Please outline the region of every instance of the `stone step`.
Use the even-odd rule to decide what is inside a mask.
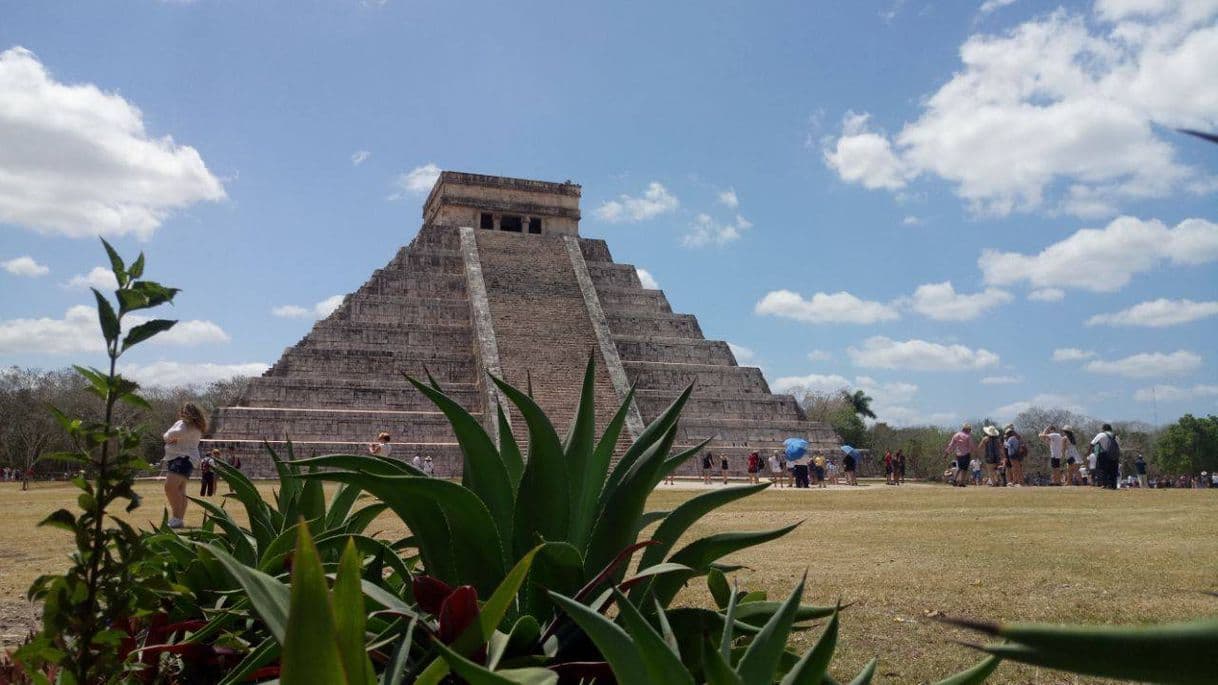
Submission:
[[[727,344],[721,341],[713,341],[696,338],[663,338],[648,336],[615,336],[614,341],[622,361],[645,361],[691,363],[735,366],[735,359]]]
[[[759,395],[755,393],[717,396],[705,395],[697,389],[686,404],[685,412],[694,416],[715,416],[727,419],[796,419],[800,417],[795,408],[796,403],[794,398],[768,395]],[[679,393],[669,391],[641,390],[636,392],[636,402],[642,415],[649,420],[658,416],[675,400]]]
[[[610,329],[615,336],[653,336],[680,338],[702,338],[703,334],[695,317],[687,314],[651,313],[615,313],[606,308],[605,313]]]
[[[380,431],[388,431],[394,439],[406,442],[455,441],[449,422],[443,414],[437,411],[410,411],[309,409],[252,407],[230,407],[221,409],[215,415],[213,432],[251,437],[274,438],[290,437],[295,440],[327,440],[372,441]]]
[[[658,290],[649,290],[639,287],[627,288],[598,286],[597,291],[600,302],[606,312],[627,313],[672,313],[671,307],[662,291]]]
[[[710,417],[682,416],[679,433],[685,437],[684,442],[693,443],[706,438],[713,438],[719,445],[744,446],[755,444],[781,445],[784,440],[791,437],[800,437],[811,441],[815,439],[832,441],[832,433],[811,422],[795,420],[727,419],[719,417]]]
[[[416,456],[432,456],[436,476],[446,478],[460,478],[463,459],[459,446],[454,441],[412,442],[401,441],[391,442],[391,457],[409,462]],[[213,447],[221,450],[221,459],[227,459],[229,445],[233,447],[233,451],[242,461],[241,471],[250,478],[277,478],[278,474],[262,440],[223,438],[200,441],[201,451],[208,454]],[[366,455],[370,441],[316,441],[292,440],[292,448],[296,459],[331,454],[343,454]],[[282,460],[287,458],[287,443],[282,440],[272,440],[270,444]],[[226,488],[222,483],[218,488],[222,491]]]
[[[423,324],[438,324],[456,321],[464,321],[470,319],[468,299],[454,298],[413,298],[406,301],[368,301],[354,300],[342,311],[334,313],[341,319],[345,319],[357,323],[394,323],[413,322]]]
[[[596,239],[580,238],[579,243],[584,259],[590,264],[600,262],[614,262],[606,241],[600,239]]]
[[[310,379],[271,376],[252,379],[242,399],[246,406],[292,407],[296,406],[326,409],[360,408],[411,411],[435,410],[435,406],[428,398],[400,377],[380,380],[374,383],[344,379]],[[444,393],[470,411],[480,410],[482,400],[478,388],[472,383],[443,383]]]
[[[416,326],[400,323],[369,323],[359,324],[347,321],[321,323],[305,338],[311,347],[346,347],[350,343],[367,346],[388,345],[404,348],[451,349],[472,349],[473,333],[468,321],[452,325],[437,324]]]
[[[622,361],[629,379],[640,389],[660,389],[683,388],[694,382],[696,388],[715,390],[724,389],[736,392],[749,392],[761,395],[768,395],[768,387],[760,370],[755,367],[740,367],[717,365],[669,363],[645,361]]]
[[[642,285],[638,277],[636,268],[632,265],[607,262],[586,261],[589,273],[598,291],[607,288],[628,288],[641,289]]]
[[[393,297],[406,297],[417,296],[429,298],[466,298],[464,270],[450,273],[423,271],[417,268],[393,273],[381,273],[358,290],[360,294]]]
[[[476,363],[472,356],[460,359],[435,359],[403,358],[390,353],[376,353],[372,352],[352,353],[342,350],[293,350],[288,351],[272,369],[272,375],[299,378],[369,378],[387,380],[401,378],[402,371],[423,379],[429,373],[442,383],[474,383],[477,377]]]

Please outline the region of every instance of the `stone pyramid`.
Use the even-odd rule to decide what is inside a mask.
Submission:
[[[284,355],[261,377],[253,379],[235,406],[219,409],[213,421],[211,446],[234,446],[251,476],[274,476],[274,469],[262,448],[263,439],[280,449],[290,436],[298,457],[327,453],[362,453],[380,430],[390,432],[395,458],[432,455],[438,476],[459,476],[462,456],[444,415],[401,377],[401,370],[423,379],[429,371],[449,395],[482,420],[493,438],[497,435],[496,406],[505,401],[485,376],[490,372],[523,389],[531,379],[534,397],[564,435],[573,415],[588,354],[597,355],[596,405],[602,429],[632,385],[637,388],[622,445],[652,420],[692,381],[696,388],[681,420],[679,445],[691,446],[710,436],[712,453],[728,455],[732,473],[743,474],[747,452],[778,449],[785,437],[804,436],[818,449],[835,450],[839,441],[828,425],[808,420],[792,396],[772,394],[759,369],[739,366],[725,341],[705,340],[694,315],[674,313],[662,291],[643,288],[633,265],[615,263],[605,242],[578,236],[580,185],[443,171],[429,195],[418,235]],[[521,420],[513,417],[513,430],[522,442],[528,436]],[[683,470],[693,474],[700,466],[693,460]]]

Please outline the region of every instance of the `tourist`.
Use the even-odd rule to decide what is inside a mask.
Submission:
[[[1005,472],[1005,468],[1001,468],[1004,458],[999,431],[994,425],[984,425],[982,431],[984,436],[979,446],[983,459],[983,466],[985,474],[985,480],[989,486],[998,486],[1000,479],[999,470]]]
[[[826,459],[824,455],[817,453],[813,459],[813,467],[814,475],[818,488],[825,488],[826,468]]]
[[[1090,472],[1087,466],[1080,466],[1079,471],[1079,485],[1090,485],[1089,480]]]
[[[1055,425],[1048,425],[1038,436],[1049,446],[1050,454],[1050,465],[1052,476],[1052,485],[1062,485],[1062,463],[1064,456],[1064,447],[1066,439],[1057,429]]]
[[[200,409],[194,403],[185,403],[179,411],[177,421],[164,433],[165,455],[163,460],[166,464],[167,473],[164,490],[170,506],[170,516],[166,524],[171,528],[181,528],[184,524],[184,517],[188,502],[186,487],[190,476],[199,457],[198,447],[200,441],[207,429],[207,423]]]
[[[426,477],[434,477],[434,464],[431,455],[426,455],[423,461],[422,471]]]
[[[1006,454],[1008,466],[1008,486],[1021,487],[1025,484],[1024,465],[1024,459],[1028,453],[1028,449],[1020,434],[1015,429],[1014,424],[1008,424],[1004,430]]]
[[[1092,452],[1096,457],[1096,467],[1100,486],[1107,489],[1116,489],[1119,476],[1119,468],[1120,450],[1119,443],[1110,424],[1104,423],[1100,432],[1091,440]]]
[[[954,458],[955,467],[953,485],[960,487],[965,487],[968,467],[974,447],[971,435],[971,424],[965,423],[959,431],[953,435],[945,449],[944,454]]]
[[[886,479],[886,484],[890,485],[894,485],[894,473],[893,454],[890,450],[886,450],[884,458],[884,463]]]
[[[1147,465],[1142,455],[1138,454],[1135,461],[1135,471],[1137,476],[1137,480],[1140,488],[1148,488],[1147,477]]]
[[[728,458],[726,454],[721,456],[721,462],[722,484],[727,486],[728,482],[729,466],[729,462]]]
[[[843,469],[846,479],[846,484],[850,486],[857,486],[857,479],[856,475],[857,465],[857,460],[854,452],[847,452],[843,460]]]
[[[713,463],[713,455],[709,450],[703,454],[701,464],[703,479],[705,485],[711,485],[711,471]]]
[[[1087,460],[1089,475],[1088,481],[1090,485],[1098,487],[1102,484],[1099,482],[1098,465],[1098,456],[1094,450],[1090,450],[1088,454]]]
[[[417,470],[421,472],[422,470],[422,459],[420,455],[416,454],[412,460],[412,466]]]
[[[970,471],[973,484],[978,486],[982,484],[983,481],[982,476],[982,467],[981,460],[974,456],[970,461],[969,464]]]
[[[809,469],[810,457],[805,451],[798,458],[791,462],[795,488],[809,488]]]
[[[747,470],[749,483],[755,484],[759,482],[759,473],[761,469],[761,459],[758,452],[754,451],[748,454],[747,461]]]
[[[903,485],[906,473],[906,458],[901,449],[898,449],[895,459],[896,477],[896,485]]]
[[[216,484],[216,475],[215,466],[216,460],[220,458],[221,454],[219,449],[212,449],[209,455],[204,457],[200,463],[201,481],[200,496],[205,497],[209,497],[215,494]]]
[[[1062,432],[1066,440],[1066,454],[1067,482],[1072,485],[1078,481],[1080,472],[1081,461],[1077,447],[1077,441],[1071,426],[1068,425],[1063,427]]]
[[[777,453],[772,452],[767,459],[771,477],[770,479],[772,483],[777,483],[777,488],[784,488],[785,474]]]
[[[387,458],[391,456],[392,447],[390,443],[391,437],[390,433],[383,431],[377,435],[377,441],[368,445],[368,453],[374,456],[379,456]]]

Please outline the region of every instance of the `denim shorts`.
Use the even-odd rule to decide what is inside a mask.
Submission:
[[[178,457],[171,460],[167,463],[167,468],[168,472],[183,476],[189,478],[193,470],[193,465],[188,457]]]

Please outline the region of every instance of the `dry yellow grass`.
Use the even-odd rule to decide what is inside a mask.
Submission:
[[[1082,488],[964,489],[916,485],[896,488],[875,484],[849,491],[768,491],[728,507],[703,520],[690,534],[770,528],[804,519],[804,523],[789,536],[730,558],[749,567],[736,574],[742,587],[768,590],[772,598],[786,596],[806,568],[809,573],[807,602],[824,604],[839,597],[853,604],[844,615],[841,642],[833,670],[840,679],[853,675],[872,655],[881,657],[876,683],[929,682],[974,663],[977,655],[951,641],[976,638],[927,618],[929,612],[1013,620],[1089,622],[1137,622],[1185,619],[1218,614],[1218,600],[1198,592],[1218,588],[1218,490],[1101,492]],[[76,493],[65,485],[41,485],[26,494],[4,483],[0,494],[0,635],[20,635],[20,622],[31,617],[21,597],[34,576],[61,568],[70,545],[66,533],[35,528],[36,521],[58,506],[70,506]],[[1032,683],[1084,682],[1060,674],[1003,664],[991,682]],[[136,522],[159,519],[161,500],[157,483],[144,483],[138,488],[148,499]],[[674,490],[654,493],[648,507],[668,510],[697,492]],[[710,603],[703,583],[692,586],[679,601]],[[405,531],[394,517],[386,516],[375,526],[394,536]],[[816,632],[796,638],[801,651],[815,638]],[[202,513],[192,506],[187,523],[198,524]]]

